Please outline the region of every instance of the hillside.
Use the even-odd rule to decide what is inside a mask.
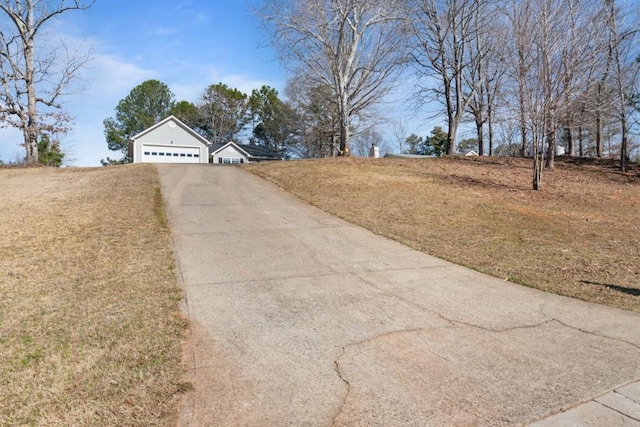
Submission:
[[[504,158],[441,158],[420,160],[335,158],[247,165],[247,169],[274,182],[303,199],[333,214],[417,249],[501,278],[543,290],[611,306],[640,312],[640,171],[637,164],[632,165],[630,173],[622,174],[617,171],[615,162],[557,159],[555,171],[544,171],[542,192],[531,190],[531,160]]]

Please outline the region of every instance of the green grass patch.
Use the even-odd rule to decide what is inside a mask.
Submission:
[[[182,292],[177,285],[173,257],[157,174],[152,165],[92,169],[0,169],[0,221],[4,224],[0,231],[0,341],[0,425],[79,425],[96,426],[129,425],[169,425],[175,423],[181,394],[189,387],[183,381],[184,370],[181,358],[182,344],[186,323],[180,311]]]

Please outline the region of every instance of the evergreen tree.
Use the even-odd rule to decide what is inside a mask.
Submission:
[[[407,146],[407,150],[408,154],[417,154],[421,153],[423,142],[423,138],[412,132],[405,140]]]
[[[42,134],[38,143],[38,157],[39,163],[46,166],[59,167],[62,165],[65,154],[61,150],[60,143],[57,141],[51,141],[48,134]]]
[[[127,151],[130,138],[150,127],[169,116],[171,111],[175,104],[174,95],[170,90],[167,85],[157,80],[148,80],[137,86],[123,99],[117,105],[115,118],[104,119],[105,135],[109,149],[113,151],[118,151],[122,153],[122,158],[101,160],[102,165],[128,163]]]
[[[210,85],[203,94],[201,102],[198,107],[200,117],[199,128],[202,134],[212,142],[223,143],[233,140],[246,124],[248,118],[247,113],[249,108],[247,95],[237,89],[229,87],[222,83],[214,85]]]
[[[262,86],[261,90],[254,90],[249,100],[249,105],[253,123],[253,134],[252,143],[264,146],[286,156],[288,147],[295,139],[297,133],[296,123],[297,121],[293,109],[279,98],[277,90],[268,86]]]
[[[427,136],[424,141],[421,154],[428,155],[434,155],[439,157],[446,154],[447,150],[448,138],[448,133],[439,126],[435,126],[431,132],[431,136]]]

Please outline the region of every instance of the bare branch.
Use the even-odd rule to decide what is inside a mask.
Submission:
[[[23,132],[27,163],[33,164],[38,162],[37,141],[42,132],[55,130],[62,132],[69,129],[70,117],[60,110],[62,106],[60,100],[79,71],[88,62],[89,56],[69,51],[62,41],[45,55],[36,51],[41,42],[40,31],[51,19],[72,10],[85,10],[91,7],[96,1],[66,0],[0,0],[0,16],[5,15],[13,26],[0,31],[0,117],[6,125],[16,127]],[[38,105],[45,107],[44,113],[38,111]],[[59,57],[59,51],[64,51],[64,57]]]
[[[404,46],[407,38],[403,34],[406,15],[401,0],[280,0],[267,3],[261,12],[262,18],[282,61],[315,85],[331,87],[340,117],[340,141],[342,154],[349,155],[349,136],[352,118],[377,102],[393,88],[395,79],[405,58]]]

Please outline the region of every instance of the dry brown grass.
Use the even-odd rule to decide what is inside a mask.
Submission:
[[[249,170],[274,182],[305,200],[335,215],[420,250],[492,275],[547,291],[634,311],[640,311],[640,175],[638,168],[625,175],[616,172],[614,165],[605,162],[581,164],[560,160],[555,171],[544,171],[542,192],[531,191],[531,163],[525,159],[489,159],[445,158],[419,160],[365,159],[333,159],[271,163],[247,166]]]
[[[0,425],[165,425],[175,423],[180,395],[189,385],[182,383],[181,342],[186,324],[178,308],[182,295],[177,285],[172,253],[155,168],[148,165],[90,169],[0,169],[0,323]]]

